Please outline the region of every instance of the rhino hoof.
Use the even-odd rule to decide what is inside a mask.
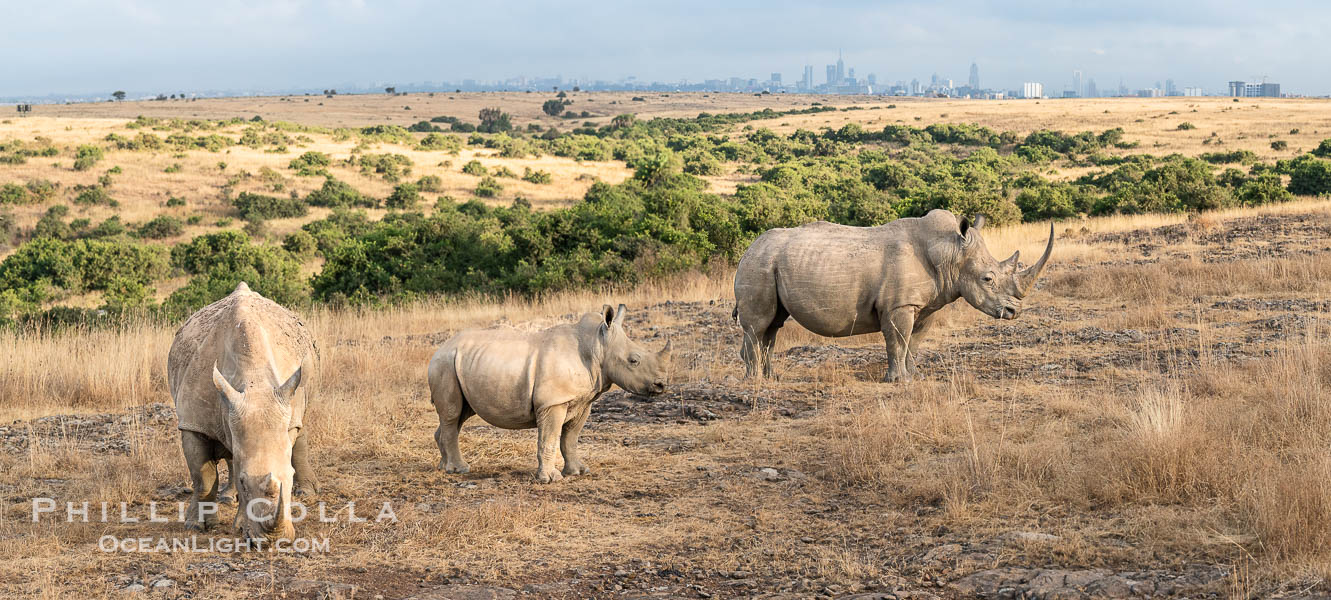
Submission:
[[[212,520],[201,522],[197,520],[190,520],[185,523],[186,531],[205,532],[211,527],[217,523]]]
[[[535,479],[536,482],[544,484],[557,482],[563,479],[563,475],[558,471],[552,469],[548,470],[544,470],[536,474]]]
[[[443,470],[447,473],[454,474],[464,474],[469,473],[469,465],[463,463],[461,464],[453,464],[445,465]]]
[[[584,475],[590,473],[590,469],[584,464],[576,463],[571,465],[566,464],[562,471],[562,474],[567,476],[576,475]]]
[[[319,490],[317,485],[297,485],[294,489],[292,493],[293,496],[301,498],[317,494]]]
[[[233,494],[227,493],[229,494],[223,494],[218,496],[216,500],[218,504],[230,505],[235,504],[236,498]]]

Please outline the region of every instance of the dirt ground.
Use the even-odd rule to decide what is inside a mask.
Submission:
[[[1018,320],[995,322],[958,301],[923,346],[922,381],[887,385],[881,337],[818,338],[790,323],[778,338],[775,381],[743,381],[728,281],[631,297],[629,335],[654,347],[673,339],[676,355],[672,388],[662,397],[642,398],[614,389],[597,403],[581,440],[592,473],[549,485],[533,484],[535,431],[504,431],[472,419],[461,434],[471,473],[451,476],[436,470],[435,416],[427,398],[423,372],[429,356],[457,327],[501,323],[533,328],[576,318],[576,311],[548,304],[540,310],[457,315],[440,306],[393,318],[352,314],[313,316],[323,354],[317,398],[307,419],[324,488],[313,498],[344,518],[298,523],[298,535],[330,540],[327,553],[147,553],[99,551],[100,538],[187,538],[179,522],[147,523],[150,501],[170,515],[188,496],[188,480],[160,367],[149,367],[133,407],[104,410],[92,399],[0,425],[0,595],[9,597],[554,598],[921,598],[1326,597],[1327,554],[1291,546],[1299,534],[1272,530],[1262,511],[1299,505],[1293,493],[1269,506],[1256,497],[1262,472],[1287,468],[1279,452],[1253,445],[1226,459],[1207,453],[1211,442],[1174,436],[1171,418],[1186,425],[1274,402],[1286,384],[1313,389],[1304,413],[1320,416],[1330,370],[1300,359],[1326,350],[1331,267],[1331,211],[1321,202],[1286,210],[1200,217],[1186,222],[1115,231],[1061,227],[1055,260]],[[1247,459],[1252,493],[1222,489],[1230,479],[1197,473]],[[65,502],[92,502],[91,523],[64,523]],[[145,333],[148,357],[162,352],[172,328],[158,326]],[[33,524],[33,498],[54,498],[60,509]],[[1327,512],[1282,516],[1311,533]],[[1012,234],[997,232],[988,245],[1000,258],[1011,251]],[[22,405],[9,374],[0,406]],[[1315,434],[1324,422],[1300,415],[1290,422]],[[100,501],[110,502],[111,522],[98,522]],[[119,523],[120,501],[139,522]],[[374,519],[389,502],[397,521]],[[1317,472],[1294,472],[1290,481],[1307,482]],[[1163,420],[1150,410],[1171,397]],[[87,352],[115,357],[116,348],[94,347]],[[363,524],[345,519],[351,502]],[[1220,430],[1243,427],[1237,415]]]

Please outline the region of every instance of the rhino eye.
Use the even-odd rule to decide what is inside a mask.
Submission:
[[[639,362],[639,358],[635,355],[630,355],[628,359],[629,364],[633,365],[637,365]]]
[[[992,282],[994,278],[992,274],[993,273],[986,273],[983,277],[983,282],[988,283]]]

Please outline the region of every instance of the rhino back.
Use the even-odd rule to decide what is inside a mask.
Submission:
[[[212,379],[212,369],[215,364],[233,386],[241,389],[250,374],[275,372],[283,381],[302,366],[312,367],[317,354],[312,334],[295,314],[245,287],[198,311],[188,319],[177,333],[168,355],[168,385],[175,403],[180,428],[198,432],[220,441],[226,441],[226,416],[224,407]],[[304,410],[313,378],[313,368],[302,371],[302,382],[292,402],[292,427],[302,427]]]
[[[925,217],[900,219],[878,227],[855,227],[819,222],[795,228],[770,230],[758,238],[742,258],[736,277],[736,297],[751,294],[749,286],[774,286],[780,303],[799,324],[816,333],[833,337],[868,333],[879,330],[881,314],[901,306],[929,304],[938,294],[929,246],[945,236],[949,228],[955,228],[955,219],[947,211],[934,211]]]
[[[590,395],[592,376],[588,365],[581,355],[579,343],[579,328],[570,324],[536,332],[522,332],[510,329],[467,330],[449,340],[441,353],[451,346],[454,353],[455,369],[463,395],[474,412],[490,424],[506,428],[526,428],[535,426],[536,411],[539,405],[553,398],[568,400],[567,395]]]

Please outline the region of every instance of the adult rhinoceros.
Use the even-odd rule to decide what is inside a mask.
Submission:
[[[235,525],[248,538],[272,541],[294,537],[289,508],[292,493],[318,490],[307,456],[307,434],[302,426],[316,353],[312,335],[295,314],[252,291],[242,281],[231,294],[193,314],[177,332],[168,356],[167,373],[169,388],[175,402],[183,448],[193,487],[187,525],[191,529],[207,529],[216,523],[215,504],[218,492],[217,461],[230,458],[231,477],[240,501]]]
[[[1019,271],[1018,252],[1000,263],[991,256],[980,234],[985,218],[960,221],[947,210],[933,210],[923,217],[901,219],[876,227],[852,227],[823,222],[767,231],[752,243],[738,264],[734,287],[737,304],[733,314],[743,329],[742,355],[748,377],[757,374],[761,362],[762,376],[771,376],[771,353],[776,334],[789,316],[811,332],[835,338],[881,331],[886,339],[888,368],[883,381],[908,381],[915,370],[914,357],[919,340],[935,312],[959,298],[992,317],[1013,320],[1020,312],[1022,299],[1029,293],[1046,264],[1053,247],[1053,228],[1043,255],[1032,267]]]

